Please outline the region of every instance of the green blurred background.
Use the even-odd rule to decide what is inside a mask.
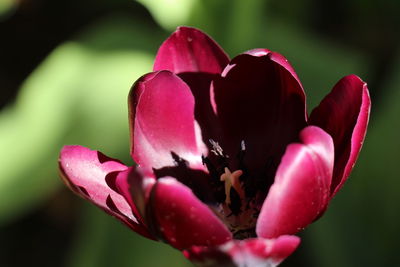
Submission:
[[[278,0],[69,0],[0,0],[0,267],[31,266],[92,267],[192,266],[179,252],[164,244],[149,241],[131,232],[116,220],[74,195],[63,186],[57,174],[57,156],[63,144],[79,144],[103,151],[107,155],[121,159],[130,165],[126,99],[131,84],[141,75],[151,70],[153,59],[159,45],[179,24],[199,27],[221,44],[231,57],[250,48],[265,47],[284,54],[294,66],[307,92],[309,112],[341,77],[354,72],[368,82],[373,102],[370,125],[365,144],[355,169],[346,185],[332,202],[326,214],[318,221],[301,233],[302,241],[300,248],[280,266],[334,267],[375,266],[400,266],[400,260],[397,256],[400,218],[400,158],[400,57],[399,52],[400,0],[340,0],[332,1],[306,0],[296,1]]]

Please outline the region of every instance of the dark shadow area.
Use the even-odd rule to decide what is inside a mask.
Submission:
[[[212,204],[221,203],[225,196],[222,182],[213,180],[216,177],[208,175],[205,171],[190,169],[186,161],[173,152],[171,152],[172,157],[173,157],[176,164],[175,166],[170,166],[159,169],[154,169],[154,173],[157,178],[166,177],[170,176],[176,178],[180,182],[190,188],[197,197],[203,202],[208,204]]]
[[[195,118],[199,125],[202,130],[202,136],[204,144],[208,145],[210,139],[215,139],[221,135],[221,130],[219,125],[218,119],[213,110],[211,102],[210,93],[211,92],[210,87],[213,79],[220,75],[206,73],[179,73],[179,77],[183,79],[190,88],[195,100]]]

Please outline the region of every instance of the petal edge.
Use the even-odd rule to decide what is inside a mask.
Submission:
[[[194,195],[190,189],[171,177],[164,177],[159,179],[153,187],[151,194],[147,213],[150,217],[150,224],[153,228],[153,232],[158,233],[159,237],[167,242],[174,247],[181,250],[188,248],[194,245],[201,245],[208,246],[221,244],[232,239],[232,235],[225,225],[220,221],[214,213]]]
[[[332,182],[331,191],[332,198],[337,193],[347,179],[352,169],[359,154],[365,137],[368,124],[371,104],[369,93],[366,83],[361,80],[357,75],[350,75],[343,78],[334,86],[332,90],[311,113],[309,123],[320,127],[333,137],[335,148],[335,164]]]
[[[162,44],[157,53],[153,69],[154,71],[163,70],[168,70],[176,74],[186,72],[194,72],[215,73],[213,74],[221,73],[222,69],[228,64],[229,58],[220,46],[206,34],[199,30],[194,28],[181,26],[177,28],[177,30]]]
[[[295,234],[313,221],[325,210],[330,196],[329,192],[334,159],[332,138],[320,128],[313,126],[309,126],[302,130],[300,137],[302,144],[296,143],[289,145],[278,168],[275,178],[275,182],[271,187],[262,207],[256,226],[256,232],[258,236],[266,238],[274,238],[286,234]]]
[[[277,266],[297,248],[300,242],[299,238],[295,236],[281,236],[276,239],[270,239],[258,238],[243,240],[233,240],[219,246],[213,247],[206,247],[194,246],[189,249],[184,251],[184,255],[190,260],[198,266],[207,267],[223,266],[236,267],[248,266],[267,267],[273,267]]]

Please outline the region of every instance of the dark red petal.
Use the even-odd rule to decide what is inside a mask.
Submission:
[[[286,69],[296,80],[299,85],[302,86],[297,74],[294,69],[286,58],[280,54],[275,52],[271,52],[270,55],[271,60],[277,63]],[[306,110],[305,111],[306,113]]]
[[[161,72],[147,74],[136,82],[131,91],[129,97],[131,136],[131,153],[134,160],[142,167],[148,169],[174,165],[173,152],[191,163],[201,165],[201,152],[199,148],[201,140],[199,131],[194,120],[194,99],[188,87],[180,78],[168,71],[159,71]]]
[[[195,118],[199,125],[201,130],[201,134],[203,139],[203,143],[208,143],[209,139],[219,135],[221,131],[219,123],[217,118],[215,114],[211,103],[210,92],[210,86],[212,81],[216,76],[217,74],[204,73],[198,72],[188,72],[186,73],[180,73],[179,77],[183,79],[190,88],[195,100]]]
[[[274,61],[283,67],[288,71],[290,72],[292,76],[296,79],[301,87],[301,83],[294,69],[286,58],[280,54],[269,50],[267,49],[262,49],[258,48],[260,49],[253,49],[245,52],[244,54],[247,54],[260,57],[265,56],[269,54],[269,57]]]
[[[329,200],[334,157],[334,150],[332,138],[320,128],[313,126],[308,126],[300,134],[300,139],[303,144],[290,144],[287,149],[278,168],[275,178],[275,182],[271,187],[266,199],[263,204],[257,223],[256,230],[258,236],[266,238],[274,238],[286,234],[294,234],[309,224],[314,220],[324,211]]]
[[[77,194],[93,203],[110,214],[114,216],[126,224],[135,231],[149,238],[147,228],[139,222],[135,216],[136,214],[132,211],[131,207],[123,197],[108,186],[105,178],[109,173],[126,170],[127,167],[118,161],[108,157],[100,152],[79,146],[64,146],[61,152],[59,160],[60,171],[63,181]]]
[[[288,143],[295,140],[299,131],[306,125],[305,96],[302,87],[289,63],[280,55],[266,50],[258,49],[249,51],[233,59],[223,72],[220,78],[214,80],[212,95],[214,99],[214,107],[223,129],[223,135],[214,137],[222,146],[231,159],[236,157],[240,148],[240,144],[243,139],[246,146],[246,153],[245,162],[252,170],[263,169],[269,160],[278,163]]]
[[[342,186],[348,177],[353,167],[361,149],[366,133],[369,117],[371,103],[367,86],[360,78],[354,75],[350,75],[343,78],[335,85],[330,94],[325,97],[318,107],[313,110],[310,117],[309,123],[320,127],[332,136],[335,148],[335,162],[331,190],[332,198]]]
[[[216,216],[207,205],[203,204],[192,192],[189,188],[185,186],[173,178],[165,177],[167,178],[160,178],[153,188],[151,193],[148,213],[152,220],[151,226],[158,226],[154,231],[158,233],[159,237],[163,239],[174,247],[181,250],[196,245],[204,246],[219,245],[231,239],[232,235],[227,228]]]
[[[154,71],[163,70],[169,70],[174,73],[192,72],[215,73],[220,73],[229,61],[228,57],[219,45],[204,33],[197,29],[188,27],[178,27],[176,31],[162,44],[158,51],[154,65]]]
[[[184,251],[184,255],[197,266],[217,267],[221,266],[238,267],[247,266],[272,267],[277,266],[297,248],[300,242],[299,238],[295,236],[281,236],[276,239],[269,239],[259,238],[243,240],[233,240],[219,246],[209,247],[194,246],[189,249]]]

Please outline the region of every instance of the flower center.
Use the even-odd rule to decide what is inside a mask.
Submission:
[[[183,158],[173,152],[170,152],[175,164],[158,169],[153,169],[154,173],[157,178],[169,176],[175,177],[179,181],[192,189],[193,193],[204,203],[208,205],[221,220],[225,223],[232,233],[235,239],[244,239],[256,236],[255,227],[260,210],[269,188],[273,181],[277,165],[272,157],[266,157],[263,165],[254,168],[251,164],[251,150],[245,161],[246,147],[244,141],[241,141],[236,157],[230,158],[229,155],[225,154],[221,146],[215,140],[209,140],[211,153],[206,157],[202,156],[203,165],[207,168],[208,172],[201,170],[190,168],[189,163]]]
[[[226,155],[220,145],[213,140],[210,140],[212,154],[207,157],[203,157],[203,164],[207,167],[217,203],[210,206],[214,211],[225,223],[233,234],[235,239],[242,239],[251,237],[255,237],[255,229],[257,218],[267,191],[263,186],[259,187],[258,182],[259,178],[250,174],[244,163],[244,159],[246,147],[244,141],[241,142],[239,152],[236,159],[239,161],[238,169],[234,170],[230,169],[233,159]],[[267,177],[263,177],[265,181]]]

